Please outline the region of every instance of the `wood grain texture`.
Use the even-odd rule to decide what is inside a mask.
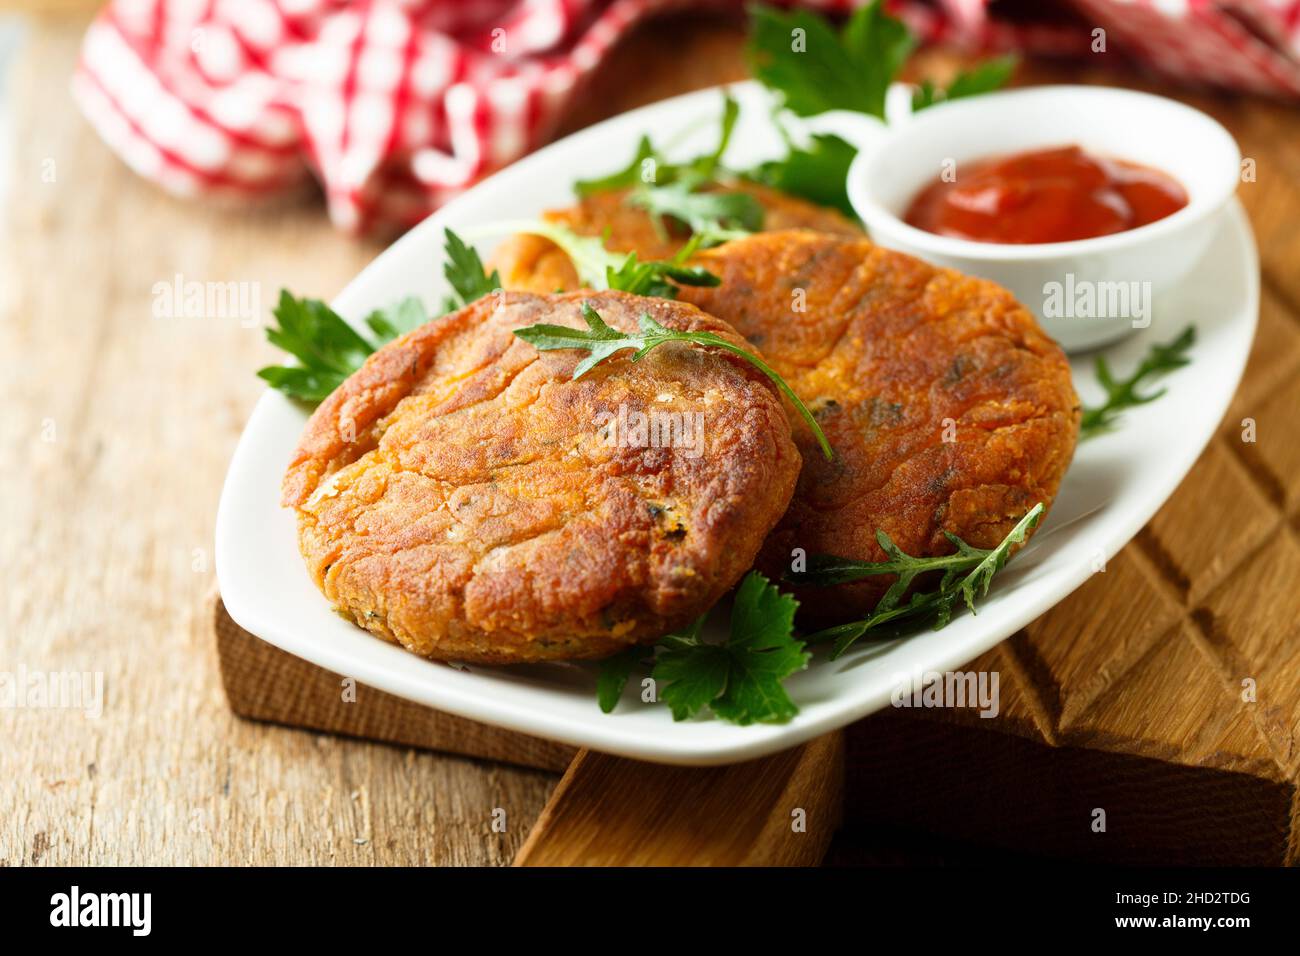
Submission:
[[[245,722],[232,715],[223,696],[204,596],[212,589],[212,526],[218,495],[231,452],[262,386],[251,372],[274,357],[260,330],[227,318],[154,318],[152,285],[174,278],[256,283],[264,312],[281,285],[329,298],[380,249],[339,236],[326,222],[318,199],[303,197],[260,210],[226,209],[169,198],[117,162],[75,112],[66,90],[82,27],[35,23],[11,79],[13,118],[12,192],[0,252],[0,462],[0,670],[103,672],[104,715],[94,720],[75,710],[0,710],[0,864],[482,864],[510,862],[556,781],[552,774]],[[506,810],[506,833],[490,828],[497,808]]]
[[[173,199],[137,177],[112,155],[76,111],[66,90],[85,22],[76,16],[31,18],[20,57],[8,78],[13,136],[7,163],[12,190],[0,234],[0,519],[0,671],[101,671],[107,700],[99,720],[69,710],[0,710],[0,864],[503,864],[511,861],[558,779],[555,774],[248,722],[233,716],[224,699],[206,598],[212,587],[212,527],[218,495],[231,452],[262,386],[251,372],[277,357],[260,332],[235,319],[154,319],[152,288],[175,279],[252,282],[260,291],[260,323],[281,286],[328,300],[383,248],[339,235],[328,225],[319,196],[307,193],[249,209]],[[601,68],[562,126],[568,130],[645,102],[742,75],[735,23],[687,18],[642,29]],[[506,811],[506,832],[491,829],[496,810]]]
[[[276,648],[240,628],[228,615],[218,595],[212,594],[210,611],[223,685],[231,709],[241,717],[490,760],[560,773],[566,770],[578,750],[574,747],[498,728],[429,708],[344,678]]]
[[[204,599],[211,586],[211,525],[225,464],[261,386],[249,373],[273,356],[260,333],[233,320],[153,319],[152,285],[173,278],[260,283],[263,312],[280,285],[329,298],[379,249],[335,235],[312,195],[249,211],[172,200],[127,172],[76,115],[65,89],[82,27],[50,21],[33,27],[16,77],[13,198],[0,249],[0,571],[0,669],[102,671],[108,700],[97,721],[72,710],[0,710],[0,863],[506,863],[515,857],[556,783],[553,774],[252,723],[232,717],[223,698]],[[1300,855],[1296,789],[1300,726],[1300,425],[1300,117],[1292,106],[1239,96],[1176,90],[1100,63],[1024,65],[1017,82],[1101,82],[1174,95],[1224,121],[1257,165],[1257,179],[1239,188],[1260,244],[1265,290],[1261,326],[1242,387],[1213,444],[1169,503],[1109,567],[1060,607],[967,668],[1000,671],[1002,710],[993,722],[958,712],[877,714],[848,733],[846,826],[835,862],[898,861],[896,844],[877,851],[872,835],[912,826],[971,844],[1095,859],[1296,862]],[[744,74],[739,28],[727,22],[674,18],[642,28],[602,66],[563,126],[572,129],[629,107]],[[586,834],[602,851],[625,818],[592,819],[556,800],[523,859],[536,863],[569,844],[542,840],[545,834]],[[592,754],[565,788],[574,795],[620,768]],[[953,69],[959,59],[928,52],[911,69]],[[624,766],[616,787],[658,776]],[[1089,814],[1107,809],[1108,833],[1092,833]],[[1257,442],[1242,441],[1243,419],[1256,423]],[[494,810],[506,811],[506,833],[491,829]],[[1241,700],[1245,678],[1256,682],[1257,700]]]
[[[840,823],[844,762],[844,733],[837,731],[785,752],[759,760],[723,767],[700,768],[655,766],[584,750],[578,755],[555,790],[514,863],[521,866],[605,865],[610,866],[762,866],[813,865],[821,862]]]

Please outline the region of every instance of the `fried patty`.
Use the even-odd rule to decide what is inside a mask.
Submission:
[[[543,218],[566,226],[581,235],[604,236],[606,248],[619,252],[636,252],[641,260],[672,258],[687,242],[691,233],[665,217],[658,224],[647,211],[627,203],[628,190],[598,192],[583,199],[575,206],[546,212]],[[544,293],[576,289],[580,281],[568,257],[549,240],[534,235],[518,235],[505,240],[493,255],[489,267],[499,269],[505,288]],[[861,230],[839,212],[792,197],[775,190],[752,183],[737,183],[723,188],[728,192],[743,192],[753,196],[764,209],[763,227],[767,230],[811,229],[832,234],[861,236]]]
[[[538,322],[584,327],[579,304],[588,300],[610,326],[631,332],[644,311],[669,328],[714,332],[739,345],[744,342],[728,325],[688,304],[608,292],[559,295],[501,293],[429,323],[382,348],[320,405],[310,420],[283,481],[283,502],[297,510],[300,548],[314,581],[341,612],[365,629],[429,658],[487,663],[598,658],[681,627],[703,613],[752,566],[759,547],[788,505],[801,464],[780,399],[768,380],[735,356],[673,342],[632,363],[627,352],[572,381],[575,365],[586,354],[570,350],[539,352],[511,333]],[[635,432],[636,414],[679,425],[676,444]]]
[[[1073,455],[1081,411],[1064,353],[1039,327],[1034,317],[1000,286],[876,246],[869,241],[803,231],[759,234],[700,253],[694,260],[722,278],[720,287],[683,289],[681,297],[725,321],[756,346],[810,408],[835,449],[835,460],[826,462],[803,420],[792,419],[804,464],[792,506],[764,546],[758,565],[772,575],[790,570],[797,550],[878,562],[886,558],[874,535],[881,528],[910,555],[951,554],[948,531],[981,548],[996,546],[1037,501],[1050,505]],[[804,594],[808,616],[823,622],[852,619],[870,612],[892,578],[876,578]]]

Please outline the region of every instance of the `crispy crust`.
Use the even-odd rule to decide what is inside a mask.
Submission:
[[[610,325],[630,331],[643,311],[668,327],[712,331],[742,345],[734,330],[690,305],[606,292],[554,296],[502,293],[432,322],[379,350],[313,413],[283,481],[283,502],[298,512],[300,547],[312,578],[339,610],[364,628],[428,658],[496,663],[601,657],[686,624],[712,605],[752,564],[761,544],[788,504],[801,465],[779,398],[766,378],[735,357],[676,344],[662,346],[635,364],[620,356],[572,382],[578,352],[538,352],[511,333],[538,321],[582,327],[579,304],[589,300]],[[681,447],[612,447],[600,437],[597,416],[620,408],[702,414],[703,454]]]
[[[808,232],[758,234],[702,253],[695,260],[723,278],[719,288],[683,290],[682,298],[728,322],[757,347],[814,412],[837,454],[833,463],[824,460],[803,421],[791,418],[805,464],[792,506],[764,546],[758,565],[772,575],[790,570],[794,549],[874,561],[885,559],[874,533],[883,528],[908,554],[950,554],[946,530],[981,548],[996,545],[1035,502],[1052,503],[1078,439],[1080,408],[1064,353],[1038,326],[1033,316],[1000,286],[875,246],[872,242]],[[877,579],[804,593],[806,616],[823,623],[851,619],[870,611],[891,579]]]
[[[604,236],[606,248],[620,252],[636,252],[641,260],[670,258],[684,246],[690,234],[664,221],[660,230],[647,212],[626,203],[627,189],[593,194],[574,206],[545,213],[543,218],[566,225],[581,235]],[[493,254],[489,267],[499,269],[505,288],[544,293],[576,289],[580,281],[568,257],[550,241],[533,235],[518,235],[505,240]],[[768,230],[812,229],[826,233],[861,237],[861,230],[840,213],[753,183],[738,183],[725,188],[729,192],[745,192],[754,196],[765,209],[764,228]]]

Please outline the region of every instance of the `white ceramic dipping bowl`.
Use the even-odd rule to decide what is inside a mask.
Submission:
[[[1135,294],[1150,293],[1151,312],[1159,309],[1161,295],[1182,280],[1202,257],[1239,182],[1241,159],[1237,143],[1221,125],[1200,111],[1163,97],[1113,88],[1076,86],[1048,86],[978,96],[936,106],[883,127],[856,123],[848,133],[861,147],[847,178],[850,201],[877,243],[1002,284],[1038,316],[1047,332],[1071,353],[1102,345],[1145,325],[1139,314],[1110,315],[1117,300],[1103,284],[1126,283]],[[1026,151],[1074,144],[1097,156],[1131,161],[1164,172],[1178,181],[1188,192],[1189,204],[1169,217],[1128,231],[1090,239],[1044,244],[997,244],[939,236],[908,225],[901,218],[915,195],[955,162],[957,182],[964,163]],[[1084,281],[1097,291],[1095,307],[1060,308],[1063,295],[1052,300],[1048,291],[1079,290]]]

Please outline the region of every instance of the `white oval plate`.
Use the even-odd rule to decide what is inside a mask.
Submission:
[[[236,449],[222,494],[216,524],[216,568],[226,609],[243,628],[290,653],[368,685],[447,712],[522,732],[650,761],[702,765],[729,763],[767,755],[851,722],[888,705],[893,688],[916,673],[957,669],[1041,615],[1086,581],[1098,559],[1108,559],[1136,534],[1180,483],[1214,432],[1239,382],[1254,333],[1258,310],[1258,261],[1248,223],[1235,200],[1208,254],[1177,294],[1156,302],[1154,324],[1104,352],[1121,375],[1129,371],[1153,342],[1170,340],[1189,322],[1199,333],[1190,365],[1165,378],[1165,397],[1125,413],[1119,430],[1081,444],[1049,518],[1029,544],[999,576],[976,616],[962,612],[946,629],[884,644],[864,645],[832,663],[820,652],[809,668],[786,683],[801,712],[786,725],[735,726],[708,716],[675,724],[666,706],[642,703],[631,686],[613,715],[602,714],[595,700],[595,666],[563,664],[461,669],[420,659],[339,618],[310,580],[297,549],[293,515],[279,506],[280,479],[307,419],[306,411],[272,390],[260,399]],[[350,321],[412,293],[436,304],[446,290],[441,276],[443,227],[464,231],[474,225],[526,216],[570,202],[573,180],[607,173],[628,160],[642,132],[661,142],[686,129],[675,145],[687,156],[714,144],[720,93],[711,89],[654,104],[581,131],[522,160],[456,199],[393,245],[354,280],[333,304]],[[749,82],[731,87],[744,109],[727,162],[741,168],[780,153],[762,89]],[[1073,360],[1076,385],[1086,404],[1102,396],[1088,356]]]

